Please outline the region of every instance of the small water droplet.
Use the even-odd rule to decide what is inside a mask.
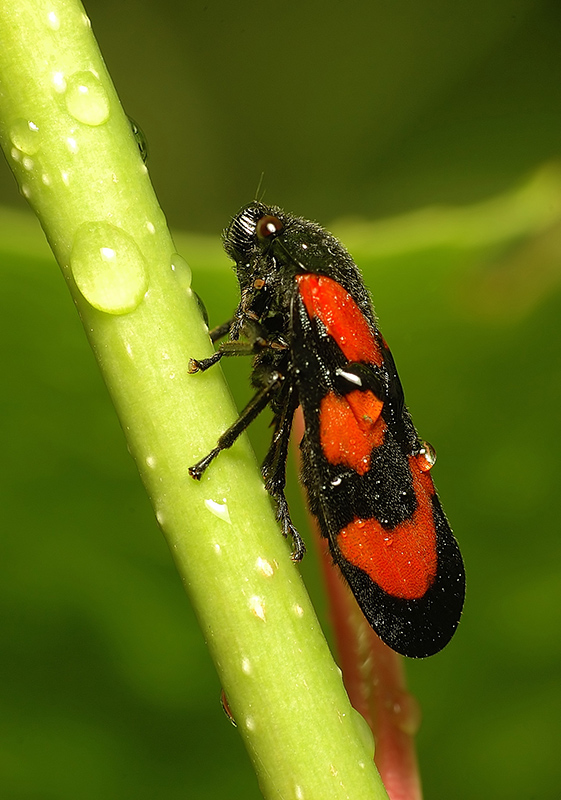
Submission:
[[[422,471],[426,472],[430,471],[436,462],[437,456],[436,451],[432,445],[428,442],[422,440],[421,445],[421,449],[416,457],[417,464]]]
[[[155,234],[156,229],[153,223],[149,221],[146,222],[146,227],[149,233],[154,234]]]
[[[231,525],[231,520],[227,503],[226,498],[223,498],[223,502],[218,502],[211,499],[205,499],[204,503],[207,509],[217,517]]]
[[[146,464],[149,468],[154,469],[156,465],[156,459],[154,456],[148,455],[145,460]]]
[[[242,658],[242,665],[241,663],[243,673],[247,675],[251,674],[252,671],[250,659],[246,657]]]
[[[227,698],[223,688],[220,697],[222,707],[231,724],[235,727],[237,727],[237,724],[229,706]]]
[[[25,156],[22,160],[22,164],[24,168],[27,171],[32,171],[34,167],[34,160],[28,156]]]
[[[365,718],[355,709],[351,707],[351,719],[356,729],[361,740],[367,751],[374,758],[375,742],[373,733]]]
[[[65,92],[67,87],[67,83],[63,72],[58,71],[54,71],[52,79],[55,90],[59,93]]]
[[[293,607],[294,613],[295,613],[297,617],[303,617],[304,613],[304,609],[298,604],[297,604]]]
[[[55,31],[58,31],[60,27],[60,21],[57,15],[54,11],[50,11],[47,16],[47,23],[50,28]]]
[[[91,71],[75,72],[68,80],[66,94],[66,105],[70,114],[79,121],[90,126],[97,126],[106,122],[109,117],[110,111],[109,98],[99,79]]]
[[[16,149],[29,156],[36,154],[40,147],[41,142],[38,125],[29,120],[21,118],[15,121],[11,127],[9,133],[11,141]]]
[[[22,184],[20,190],[22,195],[28,200],[31,196],[31,191],[30,187],[26,184]]]
[[[186,260],[182,256],[177,253],[174,253],[171,258],[171,268],[178,282],[183,289],[187,290],[190,288],[192,279],[192,272]]]
[[[249,598],[249,605],[250,609],[255,616],[263,621],[266,619],[265,612],[265,606],[264,599],[261,597],[255,595]]]
[[[76,139],[73,137],[67,137],[66,142],[68,150],[73,154],[78,152],[79,148]]]
[[[127,114],[133,135],[138,147],[141,158],[144,164],[146,164],[148,157],[148,144],[144,133],[138,124]]]
[[[250,731],[254,731],[256,727],[255,721],[253,717],[249,716],[248,716],[245,721],[246,728]]]
[[[82,223],[76,233],[70,260],[70,266],[75,281],[84,298],[95,308],[110,314],[125,314],[134,310],[141,302],[147,290],[149,281],[146,262],[134,239],[121,229],[106,222]]]
[[[272,564],[267,560],[258,556],[256,563],[257,570],[267,577],[272,577],[274,573],[274,569]]]
[[[297,800],[304,800],[305,796],[302,786],[298,785],[295,785],[294,790],[294,795],[296,799]]]

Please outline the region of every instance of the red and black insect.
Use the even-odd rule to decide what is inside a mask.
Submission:
[[[317,224],[255,201],[241,210],[224,233],[224,249],[235,262],[242,297],[233,319],[211,332],[212,341],[230,335],[211,358],[191,361],[190,372],[205,370],[226,356],[253,355],[252,381],[257,393],[210,453],[189,470],[197,480],[221,450],[225,450],[268,404],[274,413],[274,436],[262,468],[267,489],[277,503],[277,516],[294,543],[293,559],[302,559],[305,545],[292,523],[284,493],[286,460],[293,415],[301,404],[306,427],[301,443],[302,475],[310,507],[329,546],[333,558],[349,584],[367,620],[383,641],[396,651],[410,657],[424,657],[436,653],[448,643],[458,624],[464,600],[465,578],[461,554],[442,509],[429,472],[434,460],[429,446],[419,439],[404,402],[404,395],[392,355],[378,329],[369,294],[356,265],[341,243]]]

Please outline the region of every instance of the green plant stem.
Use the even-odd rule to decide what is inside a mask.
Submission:
[[[213,464],[199,485],[189,478],[187,468],[210,448],[236,414],[218,368],[205,375],[188,376],[188,358],[209,355],[210,343],[190,289],[188,268],[177,255],[136,145],[80,3],[75,0],[4,0],[0,10],[0,134],[2,146],[22,191],[37,214],[65,278],[102,371],[131,450],[200,621],[232,711],[256,769],[262,791],[267,798],[386,798],[364,738],[286,545],[281,538],[254,459],[244,438]]]

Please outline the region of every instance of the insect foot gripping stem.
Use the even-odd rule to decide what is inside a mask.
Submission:
[[[205,457],[188,469],[190,476],[196,480],[200,480],[203,473],[214,459],[221,451],[223,448],[217,446]]]

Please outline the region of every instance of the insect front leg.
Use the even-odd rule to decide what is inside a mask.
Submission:
[[[214,343],[228,334],[236,318],[233,317],[209,331],[209,336],[212,342]]]
[[[202,360],[190,359],[188,371],[191,375],[200,371],[205,371],[218,362],[222,357],[243,356],[254,356],[267,349],[276,350],[284,350],[287,346],[283,342],[269,339],[266,331],[258,322],[248,319],[244,323],[242,330],[244,339],[231,339],[220,344],[219,349],[210,357]],[[210,332],[212,342],[218,341],[231,327],[233,319],[214,329]]]
[[[216,447],[188,470],[190,476],[199,481],[203,473],[220,452],[231,447],[241,434],[268,404],[274,394],[278,391],[282,381],[282,376],[277,371],[272,371],[269,375],[266,383],[254,396],[245,407],[236,421],[219,437]]]
[[[293,544],[292,560],[300,562],[306,551],[304,542],[291,520],[289,509],[284,492],[286,481],[286,463],[293,417],[298,404],[297,394],[293,385],[286,383],[283,388],[284,396],[279,401],[279,409],[275,418],[275,432],[268,452],[262,466],[262,473],[265,480],[266,488],[277,504],[277,520],[281,523],[283,535],[291,537]]]

